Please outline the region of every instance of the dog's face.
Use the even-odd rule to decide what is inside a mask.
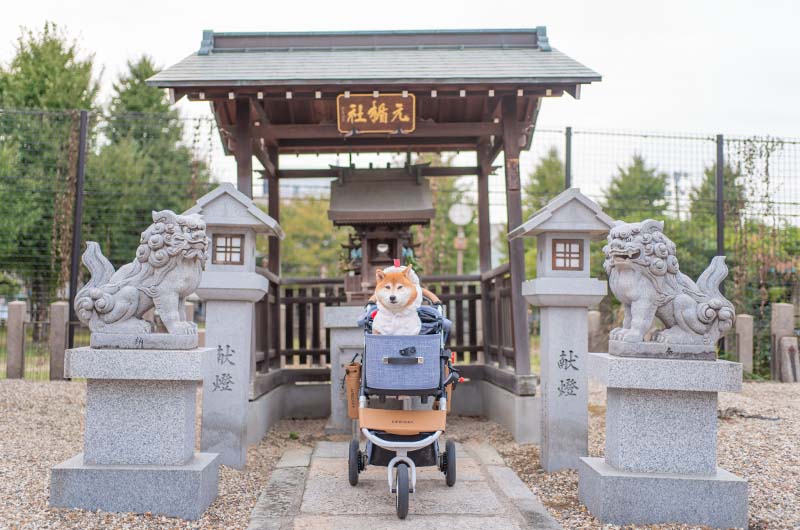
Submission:
[[[375,294],[378,301],[382,306],[391,311],[398,312],[413,304],[417,295],[417,287],[411,280],[410,276],[412,268],[408,265],[403,271],[391,272],[385,272],[381,269],[376,269],[376,280],[377,282]]]

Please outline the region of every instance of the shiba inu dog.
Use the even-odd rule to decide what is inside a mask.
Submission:
[[[394,266],[391,271],[376,269],[376,283],[375,298],[379,309],[373,321],[373,333],[387,335],[415,335],[420,333],[421,323],[417,310],[422,300],[422,292],[418,285],[414,283],[412,275],[413,270],[410,266],[400,270]]]
[[[373,321],[373,333],[387,335],[415,335],[420,333],[421,323],[417,310],[422,304],[423,295],[435,302],[439,302],[438,298],[429,291],[421,287],[417,276],[411,266],[402,267],[396,266],[376,270],[376,289],[373,298],[378,306],[378,310]]]

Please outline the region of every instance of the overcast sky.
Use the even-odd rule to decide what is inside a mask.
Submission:
[[[147,52],[162,66],[171,65],[199,48],[202,30],[237,31],[378,30],[428,28],[491,28],[547,26],[551,44],[602,74],[604,81],[584,88],[579,102],[568,96],[545,101],[538,123],[543,126],[571,125],[582,128],[687,131],[800,136],[800,103],[795,95],[800,82],[800,2],[788,0],[671,0],[505,1],[460,2],[440,0],[406,0],[395,2],[372,2],[300,0],[294,2],[194,0],[190,2],[139,0],[135,2],[47,0],[31,0],[19,2],[4,2],[0,26],[0,61],[8,62],[20,26],[38,28],[48,19],[66,27],[105,69],[102,78],[106,90],[127,60]]]
[[[127,61],[147,52],[162,66],[170,66],[199,48],[203,28],[219,31],[295,31],[360,30],[547,27],[550,44],[603,75],[602,82],[583,87],[581,101],[567,96],[544,100],[532,151],[521,156],[522,171],[529,172],[549,145],[563,145],[563,134],[542,132],[570,125],[580,129],[714,133],[800,137],[800,104],[796,95],[800,82],[800,0],[624,0],[520,1],[494,0],[462,2],[447,0],[405,0],[396,2],[196,0],[190,2],[139,0],[135,2],[47,0],[5,1],[0,19],[0,62],[6,63],[14,53],[14,42],[21,26],[39,28],[49,19],[66,28],[78,40],[84,53],[94,52],[98,69],[102,67],[103,97],[107,99],[111,84]],[[576,135],[575,182],[585,191],[597,197],[618,165],[636,151],[670,175],[682,173],[695,183],[713,161],[713,144],[698,147],[697,155],[684,145],[676,147],[634,138],[629,141]],[[505,218],[502,173],[492,178],[492,220],[500,222]],[[218,179],[235,180],[233,160],[215,152],[213,170]],[[180,102],[183,111],[192,115],[208,114],[208,104]],[[310,163],[292,158],[280,163],[285,167],[330,163],[324,156]]]

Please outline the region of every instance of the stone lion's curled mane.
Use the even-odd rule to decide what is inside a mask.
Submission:
[[[603,250],[605,255],[604,268],[610,278],[615,265],[613,250],[621,248],[633,254],[638,250],[640,255],[629,260],[633,266],[648,278],[659,295],[664,298],[660,302],[665,303],[679,291],[689,294],[699,300],[706,297],[689,277],[681,272],[676,252],[676,245],[663,232],[663,222],[648,219],[639,223],[630,223],[618,222],[611,230],[607,238],[608,243]]]
[[[180,259],[199,259],[204,269],[206,259],[205,250],[200,246],[205,238],[193,238],[193,233],[204,228],[204,223],[198,215],[175,215],[167,211],[154,215],[154,222],[142,233],[134,261],[121,269],[127,269],[119,283],[119,287],[131,284],[151,286],[160,284],[164,276],[177,266]]]

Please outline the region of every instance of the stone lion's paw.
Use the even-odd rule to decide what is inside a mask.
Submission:
[[[643,341],[643,337],[641,334],[628,330],[628,333],[626,333],[622,340],[625,342],[634,343]]]
[[[623,336],[624,337],[626,329],[622,328],[617,327],[619,328],[615,328],[610,332],[609,336],[611,340],[621,340]]]
[[[195,323],[183,321],[173,323],[171,331],[169,330],[171,334],[186,335],[197,335],[197,327]]]

